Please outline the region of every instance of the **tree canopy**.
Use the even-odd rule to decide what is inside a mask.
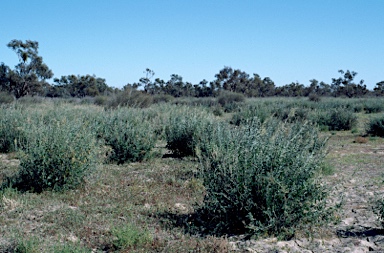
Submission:
[[[358,72],[338,70],[340,77],[332,78],[331,85],[314,79],[309,80],[308,87],[297,81],[277,87],[270,77],[262,77],[255,73],[251,75],[241,70],[226,66],[215,75],[215,79],[210,82],[204,79],[196,84],[184,81],[182,75],[172,74],[169,80],[165,81],[159,78],[154,78],[155,72],[148,68],[144,71],[145,76],[133,84],[128,83],[121,89],[114,89],[108,86],[105,79],[91,75],[68,75],[53,79],[53,85],[46,82],[53,77],[53,73],[44,62],[38,51],[39,42],[28,40],[24,42],[20,40],[13,40],[6,45],[15,52],[20,62],[12,69],[3,63],[0,64],[0,90],[13,94],[17,99],[27,95],[38,95],[50,97],[76,97],[80,98],[88,96],[94,97],[120,91],[135,90],[150,95],[170,95],[174,97],[217,97],[223,92],[229,92],[240,93],[248,97],[287,96],[291,97],[308,96],[329,96],[360,97],[368,95],[384,96],[384,81],[378,82],[372,92],[368,90],[363,80],[354,82]]]
[[[17,98],[27,95],[33,95],[39,93],[47,85],[46,80],[53,77],[53,73],[43,61],[43,58],[38,53],[38,42],[28,40],[24,42],[20,40],[13,40],[6,45],[13,50],[18,55],[19,62],[13,70],[2,64],[0,73],[2,89],[6,90],[11,93]]]

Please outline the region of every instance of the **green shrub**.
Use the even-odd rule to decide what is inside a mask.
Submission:
[[[26,136],[24,132],[24,128],[26,124],[27,120],[25,115],[23,115],[23,109],[11,108],[0,108],[0,153],[7,153],[16,151],[24,145]]]
[[[119,227],[113,228],[111,232],[113,237],[116,238],[113,242],[113,246],[117,249],[120,250],[125,249],[129,249],[142,248],[149,245],[153,240],[153,239],[150,233],[146,230],[141,229],[136,227],[131,224],[127,224],[127,225]]]
[[[201,132],[205,124],[208,122],[207,115],[191,109],[177,111],[171,114],[168,124],[165,129],[165,134],[167,143],[166,147],[172,151],[174,155],[181,156],[191,156],[195,155],[195,151],[196,145],[198,141],[201,137]]]
[[[312,121],[317,123],[322,129],[327,129],[331,131],[335,131],[350,130],[354,127],[356,126],[357,120],[357,116],[352,112],[351,111],[340,108],[341,109],[337,109],[326,111],[322,111],[313,113],[311,117]]]
[[[25,253],[37,253],[41,252],[40,248],[39,247],[40,241],[39,239],[35,237],[25,239],[23,235],[15,235],[16,238],[12,239],[12,241],[7,245],[0,245],[0,252]]]
[[[63,245],[55,245],[52,250],[53,253],[90,253],[94,252],[94,251],[83,246],[79,244],[73,243],[67,243]]]
[[[291,122],[298,121],[302,121],[307,120],[308,116],[308,109],[300,107],[295,108],[283,107],[279,107],[275,109],[274,113],[274,117],[275,117],[283,121]]]
[[[59,191],[75,187],[83,182],[84,177],[92,170],[97,159],[98,150],[96,141],[94,135],[83,124],[82,120],[75,120],[69,121],[64,116],[59,120],[47,123],[41,120],[40,124],[31,125],[27,132],[28,138],[26,145],[20,157],[20,170],[13,182],[13,186],[21,190],[40,192],[44,190],[55,190]]]
[[[230,123],[238,126],[245,123],[251,119],[255,117],[256,117],[262,122],[264,122],[267,118],[272,116],[272,114],[271,107],[264,106],[259,104],[255,105],[251,105],[242,107],[238,113],[233,114],[232,118],[230,121]]]
[[[220,96],[218,98],[218,103],[223,106],[224,106],[229,103],[240,102],[244,102],[245,100],[245,98],[243,94],[231,92],[222,92]]]
[[[206,107],[210,108],[218,106],[222,106],[217,102],[217,99],[212,97],[197,97],[199,98],[193,97],[177,97],[179,98],[175,98],[172,102],[172,104],[180,106],[200,107]]]
[[[318,95],[314,93],[311,93],[310,95],[309,93],[308,100],[314,102],[319,102],[321,101],[321,97]]]
[[[149,121],[145,119],[146,115],[142,112],[132,110],[120,109],[116,111],[111,111],[109,115],[105,116],[99,135],[105,140],[105,144],[111,146],[113,152],[110,158],[112,161],[116,161],[119,165],[129,161],[132,162],[142,161],[150,157],[151,151],[154,147],[156,141],[156,137],[154,129]]]
[[[380,117],[372,119],[368,124],[367,127],[366,131],[368,135],[375,136],[384,137],[384,115]]]
[[[321,172],[324,155],[325,140],[319,137],[315,128],[309,124],[291,124],[283,123],[275,119],[269,120],[262,124],[255,118],[246,124],[235,129],[219,123],[208,125],[203,133],[205,133],[199,144],[197,153],[201,163],[201,169],[199,175],[204,183],[206,193],[203,206],[198,211],[196,220],[202,220],[203,231],[218,234],[224,234],[247,233],[255,235],[268,234],[290,237],[300,225],[319,222],[329,214],[329,209],[325,208],[326,188],[320,184],[318,176]]]
[[[358,113],[362,112],[363,110],[364,112],[364,105],[360,103],[358,103],[354,105],[353,108],[353,112]]]
[[[14,252],[17,253],[38,253],[39,251],[38,243],[37,240],[28,240],[22,241],[20,240],[17,245]]]
[[[144,93],[140,91],[132,89],[128,89],[118,93],[109,100],[108,106],[112,108],[121,107],[146,108],[153,104],[153,100],[152,96]]]
[[[213,108],[212,107],[212,111],[213,115],[217,116],[221,116],[225,113],[224,112],[221,106],[217,106]]]
[[[108,104],[108,98],[107,96],[99,95],[101,96],[96,96],[94,99],[94,104],[101,106],[104,106]]]
[[[217,100],[219,104],[223,107],[225,112],[232,112],[239,108],[239,103],[241,103],[245,101],[245,98],[243,94],[231,92],[221,92],[221,93]]]
[[[5,92],[0,92],[0,104],[9,104],[13,102],[14,100],[14,96],[12,94]]]
[[[382,226],[384,226],[384,197],[382,196],[378,197],[377,195],[373,208],[374,213],[378,216],[378,220],[380,221]]]
[[[158,95],[153,95],[153,103],[157,104],[160,103],[168,103],[173,101],[174,99],[174,97],[170,95],[166,94],[156,94]]]
[[[365,112],[368,113],[378,113],[384,111],[384,104],[382,99],[371,99],[367,101],[366,101],[364,105]]]
[[[46,99],[46,98],[38,96],[26,96],[19,98],[17,101],[17,103],[29,106],[30,105],[36,104],[40,104],[44,102]]]
[[[346,111],[342,109],[338,110],[335,110],[330,113],[328,125],[330,130],[340,131],[341,130],[350,130],[355,126],[357,122],[357,118],[355,114],[354,113],[350,111]]]

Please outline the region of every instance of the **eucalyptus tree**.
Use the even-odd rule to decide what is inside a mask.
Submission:
[[[376,83],[376,85],[373,90],[375,95],[379,96],[383,96],[384,94],[384,81],[379,81],[381,82]]]
[[[106,92],[112,92],[112,89],[106,84],[106,80],[102,78],[97,77],[94,75],[87,75],[83,76],[79,75],[69,75],[67,76],[62,76],[60,79],[56,78],[54,80],[56,88],[57,87],[64,89],[66,93],[73,97],[77,97],[81,98],[86,96],[90,96],[92,97],[103,94]]]
[[[334,96],[346,96],[350,98],[353,97],[359,97],[364,95],[368,93],[368,91],[365,84],[364,85],[364,80],[360,80],[359,83],[355,83],[354,80],[357,74],[357,72],[347,70],[345,73],[342,69],[338,71],[342,76],[338,78],[332,78],[332,82],[331,87],[334,94]]]
[[[9,68],[7,75],[7,86],[8,91],[14,94],[17,99],[26,95],[33,95],[41,93],[44,87],[49,86],[46,80],[53,77],[53,72],[49,68],[43,61],[43,59],[38,53],[38,49],[39,45],[37,41],[26,40],[25,42],[18,40],[13,40],[6,45],[10,48],[18,55],[19,62],[13,70]]]
[[[9,71],[9,67],[7,66],[3,63],[1,63],[0,66],[0,91],[9,91],[9,77],[8,79]]]

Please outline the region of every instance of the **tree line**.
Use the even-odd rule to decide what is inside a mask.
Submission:
[[[384,81],[378,82],[373,90],[368,90],[363,80],[355,81],[358,72],[339,70],[339,77],[333,78],[330,84],[314,79],[310,80],[307,86],[298,82],[294,82],[281,86],[276,86],[270,77],[263,78],[257,74],[250,75],[243,71],[226,66],[217,73],[214,80],[209,82],[205,79],[197,84],[193,84],[184,80],[180,75],[172,74],[169,80],[165,81],[159,78],[154,78],[155,72],[149,68],[144,71],[145,76],[137,82],[125,85],[122,89],[113,88],[108,86],[105,79],[91,75],[70,75],[54,78],[51,84],[46,81],[54,77],[52,70],[43,62],[43,58],[38,53],[39,42],[28,40],[24,42],[20,40],[13,40],[6,45],[15,52],[20,62],[12,69],[3,63],[0,64],[0,91],[10,93],[17,99],[27,95],[32,96],[36,95],[48,97],[93,97],[101,95],[107,95],[128,90],[136,90],[151,95],[170,95],[174,97],[216,97],[222,92],[229,92],[240,93],[248,97],[261,97],[282,96],[286,97],[319,96],[348,97],[380,96],[384,95]]]

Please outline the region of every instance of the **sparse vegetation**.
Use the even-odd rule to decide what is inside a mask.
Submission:
[[[343,188],[354,183],[350,178],[341,178],[364,172],[373,185],[380,187],[379,178],[383,143],[380,114],[366,111],[365,104],[377,103],[368,99],[351,100],[336,98],[323,98],[317,102],[302,99],[276,98],[248,99],[236,104],[236,110],[227,110],[218,103],[218,98],[180,98],[151,105],[147,108],[133,108],[129,105],[110,108],[102,96],[94,98],[77,98],[73,100],[26,97],[0,107],[0,177],[2,184],[0,191],[0,251],[9,252],[228,252],[243,239],[273,237],[289,239],[296,236],[319,237],[325,229],[328,236],[334,236],[334,225],[344,218],[334,211],[338,207],[333,186],[338,186],[344,179]],[[383,219],[382,202],[374,206],[379,218]],[[333,132],[318,132],[325,127]]]

